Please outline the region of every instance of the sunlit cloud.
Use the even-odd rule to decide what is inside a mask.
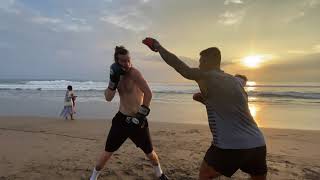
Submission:
[[[243,1],[241,0],[225,0],[224,4],[226,5],[233,4],[243,4]]]
[[[143,15],[141,13],[137,8],[133,7],[125,9],[120,9],[119,11],[115,12],[107,12],[107,16],[100,17],[100,20],[114,25],[121,28],[132,31],[137,32],[143,31],[147,29],[151,23],[149,19]]]
[[[304,2],[304,6],[307,7],[312,8],[317,6],[320,5],[320,1],[318,0],[305,0]]]
[[[305,12],[301,11],[296,14],[290,17],[285,18],[284,21],[284,22],[288,23],[292,22],[296,20],[298,20],[303,17],[305,16]]]
[[[313,47],[305,50],[299,49],[288,50],[287,53],[290,54],[304,55],[311,54],[320,53],[320,44],[317,44],[313,45]]]
[[[308,54],[310,52],[303,50],[288,50],[287,53],[290,54],[302,54],[300,55],[304,54]]]
[[[320,53],[320,44],[317,44],[316,46],[315,44],[312,50],[316,53]]]
[[[245,12],[244,11],[240,11],[234,12],[227,11],[225,12],[219,16],[219,18],[218,22],[224,25],[233,25],[241,23],[242,20],[245,14]]]
[[[115,15],[111,15],[109,16],[101,17],[100,20],[103,21],[107,22],[121,28],[134,31],[137,32],[143,31],[147,29],[147,26],[142,24],[137,23],[133,23],[129,20],[127,15],[121,15],[119,16]]]

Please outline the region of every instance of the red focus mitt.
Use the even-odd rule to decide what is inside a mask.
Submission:
[[[155,39],[147,37],[148,38],[146,38],[141,42],[144,44],[148,46],[152,51],[157,52],[158,52],[158,49],[156,49],[155,44],[156,43],[158,43]]]

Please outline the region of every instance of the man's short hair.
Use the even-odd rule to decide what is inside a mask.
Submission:
[[[216,47],[211,47],[209,48],[208,48],[200,52],[200,56],[205,56],[209,57],[211,61],[206,63],[210,64],[219,65],[220,65],[221,61],[221,54],[220,50]]]
[[[116,46],[115,48],[114,59],[116,63],[118,60],[118,55],[126,55],[130,52],[123,46]]]

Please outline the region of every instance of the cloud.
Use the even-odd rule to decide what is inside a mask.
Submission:
[[[218,22],[224,25],[228,26],[237,24],[241,23],[242,20],[245,14],[245,13],[242,9],[241,11],[233,12],[227,11],[220,15],[219,18]]]
[[[46,23],[53,24],[57,24],[62,22],[62,20],[57,18],[52,18],[41,16],[37,16],[39,17],[35,17],[31,18],[31,20],[33,23],[40,24],[48,24]]]
[[[277,58],[277,61],[273,61],[273,63],[267,63],[259,68],[253,69],[249,69],[245,67],[241,67],[236,63],[231,65],[224,68],[225,71],[229,73],[236,74],[234,73],[244,74],[250,79],[254,81],[261,81],[265,82],[270,81],[274,82],[275,81],[281,81],[290,82],[294,81],[298,82],[300,81],[305,82],[307,81],[312,82],[317,82],[320,77],[320,74],[318,70],[320,67],[319,58],[320,60],[320,53],[314,54],[306,54],[308,55],[300,54],[295,56],[287,57],[281,57],[281,60]]]
[[[233,4],[243,4],[243,1],[241,0],[225,0],[224,4],[226,5]]]
[[[0,10],[4,10],[2,11],[9,13],[20,14],[20,11],[14,7],[15,3],[15,0],[1,0],[0,3]]]
[[[139,32],[147,30],[148,28],[151,24],[151,22],[143,13],[139,8],[139,4],[135,4],[130,6],[118,8],[116,10],[112,11],[106,11],[104,12],[105,16],[100,17],[100,20],[111,24],[124,29],[135,32]]]
[[[149,0],[140,0],[143,2],[141,3],[147,3],[151,1]]]
[[[291,23],[292,22],[300,19],[306,16],[310,9],[317,7],[319,4],[320,6],[320,0],[304,0],[306,1],[301,1],[301,3],[297,5],[298,9],[298,11],[297,12],[294,8],[294,12],[291,12],[291,15],[285,18],[284,19],[283,21],[287,23]]]
[[[135,23],[131,22],[129,15],[108,15],[110,16],[101,17],[100,20],[103,21],[107,22],[116,26],[124,29],[133,31],[138,32],[143,31],[147,29],[147,26],[141,23]]]
[[[317,53],[320,53],[320,44],[315,45],[313,47],[313,51]]]
[[[0,42],[0,49],[4,49],[11,48],[10,44],[6,42]]]
[[[298,49],[288,50],[287,53],[289,54],[306,55],[310,54],[309,55],[313,54],[320,53],[320,44],[316,44],[314,45],[309,49]]]
[[[320,5],[320,1],[318,0],[305,0],[304,2],[304,6],[309,8],[313,8],[319,5]]]
[[[32,18],[31,17],[31,22],[38,24],[45,25],[52,25],[48,27],[50,29],[57,32],[89,32],[93,30],[93,27],[89,25],[86,25],[86,20],[84,19],[77,18],[71,17],[70,20],[71,22],[69,23],[64,20],[57,18],[53,18],[42,16],[37,16]]]
[[[303,50],[288,50],[287,53],[290,54],[307,54],[310,52]]]
[[[110,15],[111,16],[102,17],[101,20],[109,23],[121,28],[123,28],[127,30],[131,30],[137,32],[143,31],[147,29],[147,26],[143,24],[129,22],[131,21],[128,18],[128,16],[124,16]]]
[[[299,19],[305,16],[305,12],[301,11],[296,14],[292,16],[288,17],[284,19],[284,22],[289,23]]]
[[[89,32],[93,30],[93,27],[89,25],[72,24],[62,24],[61,26],[55,29],[55,31],[59,32],[63,31],[72,32]]]

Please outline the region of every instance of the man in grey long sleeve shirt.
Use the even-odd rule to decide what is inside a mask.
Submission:
[[[208,150],[201,165],[199,175],[199,180],[210,179],[224,175],[230,177],[239,169],[249,174],[252,179],[266,179],[267,170],[266,157],[266,144],[262,133],[255,122],[249,111],[247,94],[239,81],[233,76],[225,72],[220,69],[221,57],[220,50],[215,47],[208,48],[200,52],[199,68],[190,68],[176,56],[161,46],[157,40],[151,38],[147,38],[142,42],[152,50],[159,53],[165,62],[172,67],[186,79],[197,81],[206,106],[209,124],[213,137],[212,145]]]

